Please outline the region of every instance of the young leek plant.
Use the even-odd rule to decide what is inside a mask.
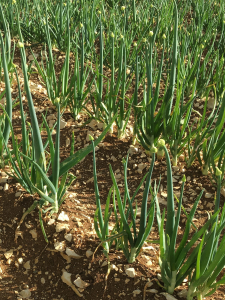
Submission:
[[[156,197],[157,218],[160,240],[160,252],[159,261],[162,279],[165,288],[168,293],[173,294],[175,288],[180,285],[187,276],[192,272],[197,259],[197,256],[200,245],[199,245],[191,252],[193,246],[204,234],[209,227],[216,219],[218,212],[213,215],[211,219],[207,221],[203,227],[198,231],[192,221],[199,201],[204,191],[202,191],[197,198],[188,216],[186,212],[187,220],[185,230],[181,241],[176,250],[176,243],[181,212],[181,207],[183,210],[182,202],[185,180],[185,175],[182,180],[182,184],[180,196],[178,203],[178,207],[176,217],[175,214],[172,172],[169,155],[165,144],[161,140],[161,146],[165,153],[167,165],[167,216],[166,226],[164,231],[165,212],[165,208],[161,217],[158,199]],[[193,225],[196,231],[190,240],[188,241],[191,225]],[[208,234],[207,239],[210,237]],[[189,252],[190,256],[188,257]]]
[[[205,297],[212,295],[217,289],[221,285],[225,284],[225,276],[218,278],[225,265],[225,235],[223,235],[221,241],[219,242],[222,231],[225,226],[225,204],[224,206],[219,220],[218,215],[212,224],[209,233],[205,233],[199,247],[197,258],[196,265],[194,273],[189,276],[189,287],[187,297],[188,300],[192,300],[195,295],[197,300],[201,300]],[[220,201],[221,179],[222,172],[216,167],[217,189],[215,203],[215,207],[214,212],[219,212]],[[207,239],[208,235],[210,237]]]
[[[149,208],[147,207],[151,178],[153,170],[155,158],[155,153],[152,157],[151,165],[148,172],[144,177],[135,192],[131,199],[128,188],[127,177],[128,153],[127,159],[123,161],[124,167],[124,178],[125,188],[124,199],[122,200],[120,192],[111,166],[110,164],[110,172],[113,183],[114,192],[117,200],[118,208],[120,216],[120,220],[119,233],[125,232],[120,240],[119,245],[121,246],[128,263],[133,263],[139,254],[144,243],[150,233],[152,226],[154,218],[155,206],[155,195],[152,200]],[[143,195],[141,207],[141,212],[139,230],[138,232],[137,227],[136,219],[137,215],[133,208],[133,204],[136,196],[145,179],[146,179]],[[116,203],[114,200],[114,211],[116,211]],[[131,223],[128,222],[131,217]]]

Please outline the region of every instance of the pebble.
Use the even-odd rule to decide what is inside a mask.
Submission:
[[[74,284],[79,288],[85,288],[89,286],[90,284],[84,281],[79,277],[74,281]]]
[[[22,290],[20,293],[20,296],[23,298],[29,298],[31,295],[31,291],[28,289],[24,289],[26,290]]]
[[[8,259],[13,255],[13,249],[10,249],[10,250],[4,253],[5,258]]]
[[[64,241],[62,242],[55,242],[54,245],[55,250],[60,251],[58,252],[63,252],[65,249],[65,242]]]
[[[213,195],[210,193],[206,192],[205,194],[205,198],[211,198]]]
[[[66,127],[67,123],[62,117],[60,120],[60,129],[62,129]]]
[[[41,278],[41,283],[44,284],[45,284],[45,278]]]
[[[66,254],[70,257],[77,259],[81,259],[79,258],[83,257],[75,253],[75,251],[67,247],[66,250]]]
[[[9,187],[8,183],[5,183],[4,186],[3,190],[6,191],[10,188]]]
[[[69,228],[69,224],[64,224],[58,223],[56,226],[56,232],[60,232],[64,230],[68,230]]]
[[[63,211],[59,214],[58,219],[60,221],[69,221],[69,218],[67,214]]]
[[[93,251],[91,251],[90,249],[86,251],[86,257],[88,258],[92,256],[93,255]]]
[[[133,293],[135,295],[137,295],[141,293],[141,290],[137,289],[138,290],[134,290]]]
[[[151,290],[146,290],[151,293],[156,293],[154,294],[158,293],[158,290],[154,289],[149,289]]]
[[[128,277],[134,278],[135,276],[135,269],[133,268],[127,268],[125,271]]]
[[[73,237],[71,233],[67,233],[69,234],[65,234],[64,237],[68,242],[71,242],[72,241],[72,237]]]
[[[20,192],[16,192],[15,195],[16,198],[21,196],[22,192],[18,191]]]

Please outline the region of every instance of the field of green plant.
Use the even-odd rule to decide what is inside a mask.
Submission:
[[[225,266],[225,207],[221,200],[225,195],[225,125],[225,34],[225,1],[197,0],[141,0],[79,0],[75,1],[23,0],[1,0],[0,7],[0,157],[1,193],[7,190],[5,178],[10,178],[35,200],[24,210],[17,223],[17,232],[30,214],[38,214],[39,222],[45,242],[49,243],[45,219],[58,215],[71,188],[75,184],[77,174],[73,167],[82,168],[82,161],[93,152],[92,183],[95,194],[96,211],[92,219],[95,232],[108,263],[106,279],[110,276],[110,252],[120,250],[129,264],[134,264],[146,242],[159,245],[158,262],[161,275],[161,286],[168,295],[187,282],[187,300],[210,297],[225,281],[222,271]],[[112,165],[107,166],[110,176],[106,200],[100,198],[97,169],[99,161],[95,159],[95,151],[108,135],[123,143],[127,139],[128,130],[132,149],[139,146],[151,165],[145,176],[139,170],[140,185],[130,194],[129,178],[130,170],[128,166],[132,155],[131,150],[122,158],[123,172],[123,183],[119,184]],[[215,189],[215,197],[212,197],[213,208],[204,223],[197,227],[194,223],[195,215],[204,190],[198,192],[197,197],[190,210],[186,210],[182,203],[186,177],[182,174],[179,197],[174,190],[174,170],[182,165],[182,169],[198,168]],[[72,126],[70,132],[70,149],[62,158],[63,124],[64,114],[69,114],[73,122],[82,121],[81,128],[92,122],[103,125],[99,135],[89,132],[84,147],[76,151],[76,138]],[[151,179],[156,165],[163,162],[166,169],[166,177],[163,183],[166,188],[166,204],[163,208],[158,200],[162,182]],[[35,93],[44,93],[49,105],[39,112],[34,97]],[[156,240],[148,240],[153,226],[159,234]],[[182,238],[178,238],[181,217],[185,217]],[[52,123],[48,110],[54,110],[56,117]],[[74,292],[80,297],[80,291],[73,285]]]

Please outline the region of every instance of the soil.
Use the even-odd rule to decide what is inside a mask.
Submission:
[[[112,300],[125,299],[166,299],[165,291],[160,280],[160,270],[158,262],[159,252],[159,244],[145,242],[142,251],[133,264],[128,264],[122,250],[117,250],[114,245],[110,250],[109,256],[111,271],[107,278],[107,261],[94,228],[94,215],[96,208],[93,179],[93,154],[91,153],[70,171],[77,177],[69,190],[66,198],[57,215],[53,215],[51,219],[47,216],[43,219],[49,242],[45,242],[39,222],[37,209],[27,216],[18,231],[17,227],[24,212],[31,206],[37,195],[30,196],[14,179],[7,179],[8,188],[5,188],[5,183],[1,183],[0,200],[0,300],[13,299],[21,299],[21,291],[28,290],[32,293],[28,299],[49,300],[61,300],[80,299],[74,289],[62,281],[63,270],[71,274],[71,281],[80,278],[88,284],[86,288],[78,290],[84,299],[99,300],[108,299]],[[127,136],[122,140],[118,140],[116,129],[110,137],[109,133],[99,146],[96,156],[97,174],[102,206],[103,210],[112,182],[109,171],[109,164],[111,164],[114,172],[121,175],[117,180],[123,192],[123,169],[122,160],[127,154],[132,144],[132,135],[129,129],[131,124],[128,124]],[[184,192],[184,207],[189,212],[197,196],[204,187],[205,191],[200,201],[194,221],[197,228],[201,227],[208,218],[208,213],[213,213],[215,188],[212,184],[209,176],[202,176],[200,166],[196,161],[188,170],[184,161],[180,161],[174,172],[177,179],[174,183],[174,191],[180,191],[180,181],[184,173],[187,179]],[[61,161],[69,156],[70,150],[68,143],[71,139],[71,132],[75,131],[75,151],[81,148],[89,142],[86,140],[89,130],[95,135],[100,135],[97,125],[94,129],[90,127],[90,120],[86,125],[82,126],[88,119],[88,115],[82,112],[79,121],[74,121],[70,112],[66,110],[63,116],[67,124],[61,131]],[[137,145],[130,156],[129,161],[128,182],[131,196],[150,166],[149,159],[141,145]],[[165,158],[156,160],[152,178],[158,182],[161,174],[161,185],[160,192],[166,192],[166,167]],[[35,106],[48,111],[48,115],[56,113],[55,109],[43,91],[37,91],[32,93]],[[21,139],[21,125],[19,107],[13,109],[13,126],[18,139]],[[159,240],[156,218],[148,240]],[[206,299],[224,299],[224,288],[222,287]],[[187,280],[175,292],[173,296],[178,300],[185,299],[179,293],[187,288]],[[180,224],[178,240],[182,237],[185,224],[185,215],[182,215]],[[77,259],[66,256],[66,248],[73,250],[81,257]],[[135,278],[130,278],[126,273],[127,266],[135,269]],[[67,224],[66,229],[60,232],[56,232],[56,225],[59,223]],[[63,211],[68,217],[68,221],[61,221],[57,218]],[[144,163],[146,166],[141,175],[138,171],[137,164]],[[137,202],[140,207],[143,188],[137,196]],[[56,250],[56,242],[61,242],[62,251]],[[13,90],[14,99],[18,94],[18,90],[14,85]],[[32,75],[30,80],[38,84],[36,75]],[[25,98],[24,103],[24,110],[28,112],[27,102]],[[165,208],[166,196],[161,205],[161,209]],[[16,51],[15,62],[19,62],[19,55]],[[221,207],[224,203],[225,198],[221,195]],[[211,198],[206,198],[206,192],[212,194]],[[41,123],[41,113],[37,112],[38,118]],[[0,178],[5,176],[2,170]],[[5,256],[8,251],[11,255]],[[4,88],[3,82],[0,87]],[[43,134],[43,139],[47,138]]]

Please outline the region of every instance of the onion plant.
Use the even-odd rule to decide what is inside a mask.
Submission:
[[[192,251],[192,248],[195,244],[205,233],[217,217],[218,212],[213,215],[204,225],[201,229],[197,230],[196,226],[192,222],[198,203],[203,193],[202,190],[197,198],[188,216],[186,212],[187,220],[182,239],[178,246],[176,246],[179,223],[181,214],[184,185],[186,180],[184,175],[182,180],[182,184],[180,196],[178,202],[178,208],[175,216],[175,211],[173,189],[173,181],[172,172],[169,155],[164,141],[162,139],[159,144],[161,148],[165,151],[167,167],[167,206],[166,225],[164,231],[165,212],[165,208],[161,217],[158,199],[156,197],[157,218],[160,240],[160,252],[159,261],[162,279],[165,288],[168,293],[173,294],[175,288],[180,285],[187,276],[190,275],[194,268],[196,262],[200,244]],[[191,238],[189,236],[191,225],[193,225],[196,231]],[[208,240],[211,235],[207,235]]]
[[[170,69],[169,79],[167,80],[168,86],[161,104],[159,97],[160,82],[162,78],[162,68],[164,56],[165,46],[165,33],[163,36],[164,40],[163,43],[163,47],[161,55],[161,62],[159,66],[157,80],[154,95],[153,92],[153,64],[152,60],[153,52],[153,48],[158,30],[159,22],[159,15],[157,18],[157,24],[154,31],[150,33],[150,37],[151,35],[149,46],[147,43],[145,48],[146,54],[146,64],[147,86],[147,92],[142,103],[143,108],[138,114],[137,120],[139,129],[138,132],[138,137],[143,147],[147,150],[153,151],[155,147],[155,143],[163,132],[163,124],[167,125],[169,120],[172,106],[175,84],[177,63],[178,39],[178,15],[176,2],[174,0],[174,12],[175,18],[173,40],[173,51],[171,64]],[[160,106],[157,112],[157,104]]]
[[[124,254],[127,259],[128,263],[133,263],[140,252],[145,241],[150,233],[153,224],[155,209],[155,196],[154,196],[148,209],[148,202],[148,198],[151,180],[154,164],[155,158],[155,154],[152,157],[151,165],[148,172],[144,177],[135,192],[131,198],[128,190],[127,173],[128,159],[129,155],[128,153],[127,159],[123,161],[124,169],[124,178],[125,190],[124,195],[122,200],[121,194],[112,169],[110,164],[110,172],[113,183],[114,192],[116,197],[116,201],[114,203],[114,210],[116,210],[116,202],[117,202],[119,214],[120,214],[120,221],[117,215],[117,224],[119,221],[119,233],[125,232],[119,243],[122,248]],[[139,230],[138,229],[138,224],[136,220],[137,216],[137,203],[136,205],[136,209],[132,208],[137,194],[139,190],[145,179],[146,179],[143,195],[141,207],[141,212]]]
[[[113,242],[117,243],[119,237],[120,237],[126,232],[118,233],[117,225],[116,227],[115,225],[112,231],[111,231],[109,236],[109,223],[110,217],[112,213],[112,209],[110,209],[110,202],[112,194],[115,196],[113,192],[113,185],[110,190],[108,194],[104,211],[104,218],[102,212],[100,200],[100,196],[98,186],[97,177],[96,164],[95,153],[95,149],[93,140],[92,139],[93,152],[93,168],[94,180],[94,184],[96,203],[97,208],[95,213],[94,220],[94,224],[96,233],[99,238],[102,242],[103,250],[104,254],[108,257],[109,250]],[[114,204],[115,202],[115,197],[114,197],[113,202]]]
[[[31,121],[30,126],[28,123],[28,131],[27,133],[26,119],[24,116],[22,98],[18,77],[17,77],[19,92],[20,108],[22,124],[22,142],[20,145],[14,135],[10,117],[4,109],[5,114],[11,128],[13,148],[12,152],[6,147],[7,157],[12,169],[9,175],[17,179],[22,186],[31,194],[38,193],[41,199],[34,202],[28,210],[30,213],[37,205],[39,208],[39,216],[44,236],[47,242],[47,237],[44,230],[42,218],[42,212],[46,213],[50,210],[50,215],[57,213],[60,205],[63,202],[66,190],[75,178],[72,174],[68,174],[69,169],[78,163],[92,150],[91,145],[73,154],[73,150],[67,159],[60,163],[60,104],[60,99],[54,99],[57,107],[56,139],[54,148],[52,137],[52,132],[49,128],[45,118],[43,115],[43,122],[48,134],[48,139],[46,143],[43,143],[41,135],[42,125],[40,130],[37,118],[29,86],[26,65],[26,58],[22,35],[20,30],[19,21],[18,26],[20,37],[20,41],[18,44],[21,54],[22,67],[24,76],[24,83],[28,104]],[[94,143],[96,146],[106,134],[110,124]],[[46,148],[49,144],[50,153],[46,158]],[[52,171],[52,175],[48,175],[50,166]],[[29,132],[31,135],[31,142],[29,139]],[[3,136],[3,140],[6,146],[6,141]]]
[[[3,118],[2,119],[3,115],[1,116],[0,125],[0,155],[4,154],[3,153],[4,147],[4,141],[6,145],[8,142],[9,137],[10,133],[10,122],[12,119],[12,108],[13,104],[11,94],[11,87],[9,75],[9,69],[11,69],[14,53],[11,52],[11,37],[9,27],[7,21],[6,21],[4,16],[3,11],[1,4],[0,5],[0,14],[3,24],[5,34],[4,41],[3,38],[2,33],[0,33],[1,53],[1,65],[3,66],[4,74],[5,88],[6,106],[5,108],[7,113],[9,117],[9,121],[7,118]],[[0,73],[2,69],[1,67],[0,71]],[[1,96],[5,95],[3,93]],[[3,162],[0,163],[1,165]],[[14,49],[15,51],[15,46]]]
[[[223,230],[225,226],[225,206],[224,206],[219,220],[218,214],[211,227],[209,231],[205,233],[202,239],[198,250],[196,263],[195,270],[189,277],[189,287],[187,297],[188,300],[192,300],[194,296],[197,296],[197,300],[201,300],[205,297],[212,295],[217,289],[221,285],[225,284],[225,276],[218,278],[221,272],[225,265],[225,236],[223,235],[221,236]],[[219,212],[220,203],[221,177],[222,173],[217,167],[215,175],[217,178],[217,189],[215,203],[215,207],[214,212]],[[222,238],[220,241],[220,237]]]

